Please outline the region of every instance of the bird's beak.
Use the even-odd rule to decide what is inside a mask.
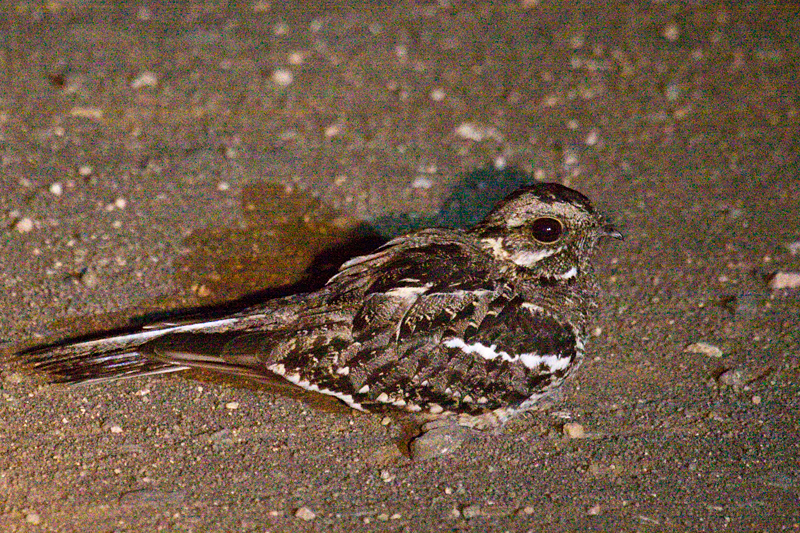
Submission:
[[[610,237],[619,240],[624,240],[624,235],[612,225],[608,224],[601,227],[601,235],[605,237]]]

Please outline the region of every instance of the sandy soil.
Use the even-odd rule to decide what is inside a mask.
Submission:
[[[208,305],[299,282],[307,270],[320,275],[340,257],[409,226],[467,221],[524,173],[576,186],[623,228],[627,241],[606,245],[596,261],[605,294],[587,362],[566,392],[564,405],[510,423],[503,434],[478,438],[447,457],[421,462],[391,459],[394,428],[375,416],[333,413],[263,391],[177,377],[81,387],[50,386],[5,364],[0,383],[0,531],[800,531],[800,364],[800,288],[784,288],[800,271],[800,128],[798,87],[800,16],[795,8],[723,8],[720,3],[605,3],[595,8],[533,0],[521,3],[307,3],[143,2],[118,9],[87,2],[4,2],[0,17],[0,216],[2,220],[0,338],[6,351],[47,339],[127,324],[165,311]]]

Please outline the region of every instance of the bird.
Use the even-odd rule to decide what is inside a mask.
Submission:
[[[495,426],[531,408],[562,385],[580,366],[599,288],[590,259],[599,241],[607,237],[622,239],[622,234],[594,209],[586,195],[558,183],[537,182],[518,189],[499,202],[480,222],[466,229],[427,228],[394,238],[372,253],[348,260],[320,290],[273,299],[229,315],[150,324],[134,331],[30,348],[16,353],[16,358],[32,371],[45,374],[53,383],[89,383],[194,370],[304,390],[332,397],[353,409],[375,413],[404,412],[428,421],[450,420],[467,427]]]

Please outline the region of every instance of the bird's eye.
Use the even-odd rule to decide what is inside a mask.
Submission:
[[[563,226],[559,220],[547,217],[543,217],[535,220],[531,223],[530,228],[533,237],[537,240],[543,243],[552,243],[558,240],[563,235]]]

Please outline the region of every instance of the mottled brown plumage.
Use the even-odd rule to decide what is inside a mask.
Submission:
[[[604,236],[621,237],[617,231],[603,222],[583,195],[558,184],[535,184],[517,191],[501,202],[480,224],[467,230],[427,229],[396,238],[371,255],[353,258],[319,291],[271,301],[228,317],[177,324],[157,324],[130,334],[29,350],[18,355],[26,364],[60,382],[84,382],[197,369],[270,382],[281,379],[298,387],[333,396],[354,408],[369,411],[399,410],[431,416],[492,414],[500,420],[533,406],[542,396],[560,385],[581,363],[588,317],[594,305],[595,284],[589,259],[597,241]]]

